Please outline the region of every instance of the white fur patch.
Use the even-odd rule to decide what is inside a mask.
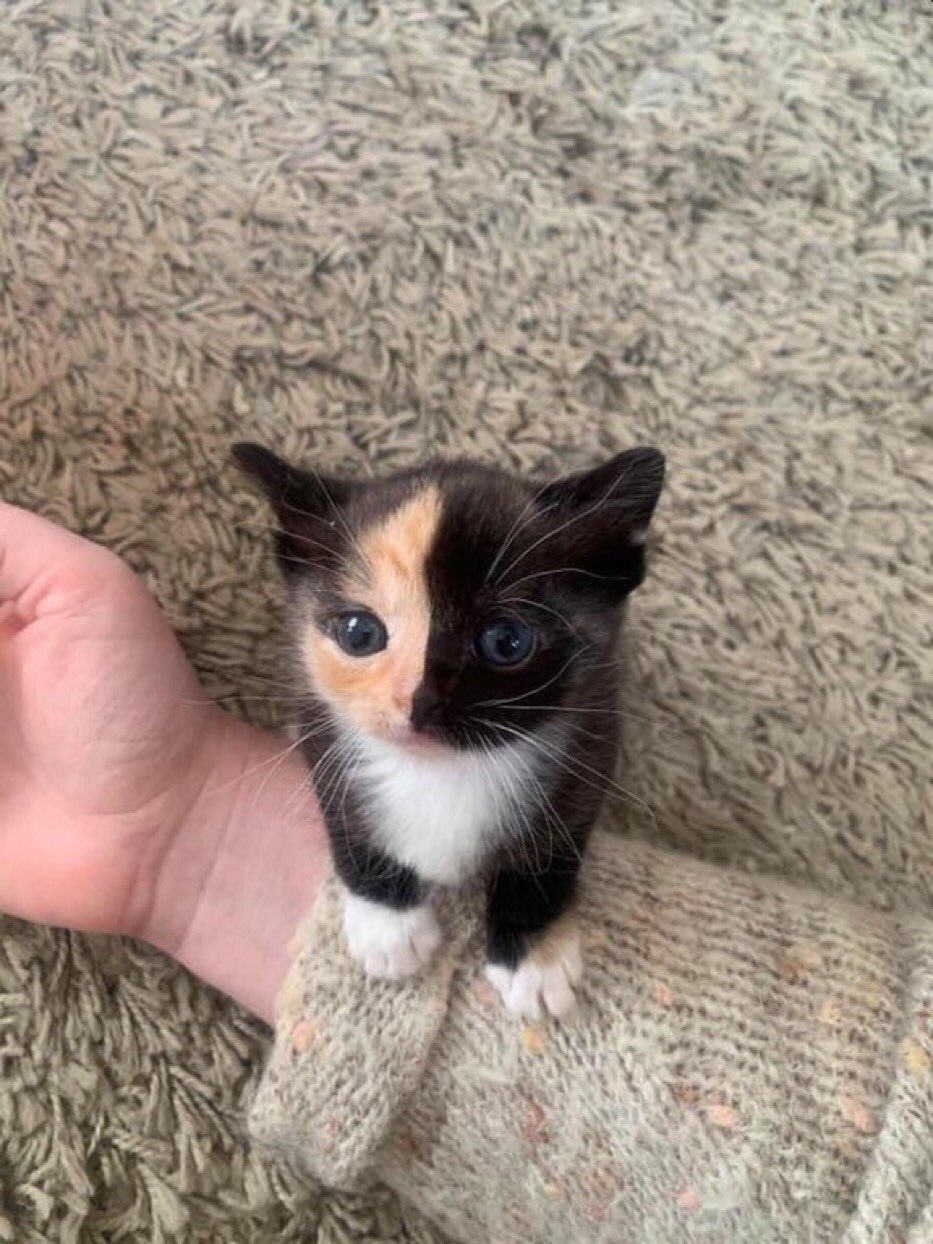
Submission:
[[[508,1009],[532,1020],[540,1019],[544,1011],[557,1018],[568,1018],[576,1008],[574,988],[581,981],[583,966],[578,932],[574,929],[563,938],[552,959],[542,963],[531,953],[513,970],[494,964],[486,965],[486,976],[496,989]]]
[[[346,892],[344,912],[344,929],[349,951],[369,976],[391,978],[405,977],[412,974],[429,961],[441,942],[441,932],[433,911],[428,904],[404,910],[394,909]]]
[[[376,843],[394,859],[413,868],[422,879],[452,885],[474,873],[491,847],[500,841],[511,818],[533,807],[537,790],[536,761],[540,761],[540,750],[521,742],[492,749],[489,753],[448,749],[420,753],[369,738],[363,738],[364,757],[358,774],[372,796],[367,815]]]

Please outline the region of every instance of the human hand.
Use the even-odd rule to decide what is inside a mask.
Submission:
[[[103,932],[136,932],[145,918],[147,871],[164,854],[196,798],[200,764],[224,714],[208,701],[152,597],[128,567],[108,551],[19,508],[0,503],[0,909],[26,919]]]
[[[283,753],[281,742],[236,720],[208,700],[156,604],[137,577],[115,555],[26,511],[0,502],[0,910],[25,919],[97,932],[133,934],[151,940],[268,1017],[277,976],[284,967],[284,944],[307,905],[325,865],[324,835],[303,767]],[[249,953],[237,952],[238,939],[248,940]]]

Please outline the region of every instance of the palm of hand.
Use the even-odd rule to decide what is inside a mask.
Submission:
[[[28,919],[94,930],[132,932],[144,915],[147,870],[157,867],[194,796],[190,777],[217,710],[206,703],[193,673],[147,590],[116,557],[31,515],[0,504],[0,909]]]

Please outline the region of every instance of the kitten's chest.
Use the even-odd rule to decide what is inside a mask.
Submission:
[[[456,753],[438,756],[413,756],[396,749],[375,749],[361,764],[360,777],[368,825],[375,843],[395,859],[413,868],[422,878],[446,884],[456,883],[475,872],[486,858],[514,829],[522,803],[534,779],[530,758],[517,748],[501,748],[496,754]]]

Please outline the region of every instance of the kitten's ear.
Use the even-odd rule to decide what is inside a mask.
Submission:
[[[595,468],[562,477],[545,487],[538,495],[538,505],[558,526],[554,539],[563,555],[572,559],[569,564],[580,566],[581,578],[588,578],[594,586],[602,582],[607,593],[618,598],[637,587],[644,577],[645,563],[644,548],[648,528],[664,482],[665,458],[658,449],[642,446],[621,453]]]
[[[544,488],[539,494],[540,508],[571,511],[593,507],[595,512],[604,507],[612,508],[620,518],[624,514],[635,528],[647,529],[663,485],[666,459],[656,448],[641,446],[623,452],[597,467],[561,477]]]
[[[298,563],[311,564],[335,556],[343,526],[338,512],[349,500],[352,486],[348,481],[303,470],[289,463],[261,445],[241,441],[233,446],[232,455],[239,468],[258,485],[268,500],[279,522],[277,549],[283,574],[294,574]]]
[[[350,484],[346,481],[306,471],[289,463],[261,445],[248,442],[238,442],[232,448],[233,458],[242,471],[258,484],[285,525],[294,513],[324,517],[335,509],[346,503],[350,494]]]

